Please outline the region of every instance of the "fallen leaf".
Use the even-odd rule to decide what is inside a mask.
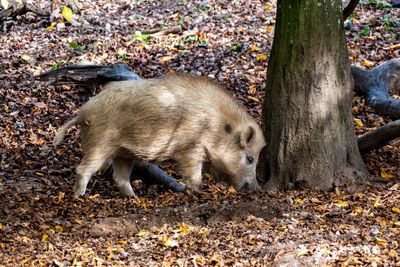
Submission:
[[[337,201],[334,205],[338,207],[343,207],[348,206],[348,202],[346,201],[338,200],[340,201]]]
[[[388,171],[386,171],[382,166],[380,169],[381,177],[385,179],[391,179],[395,177],[396,176]]]
[[[392,207],[392,211],[396,213],[400,214],[400,208],[396,207]]]
[[[353,119],[357,126],[361,127],[365,126],[364,125],[361,119],[355,118]]]
[[[46,26],[46,30],[50,31],[54,29],[58,22],[57,21],[53,21],[47,28]]]
[[[267,56],[264,54],[260,54],[262,53],[258,54],[257,53],[256,60],[256,61],[261,62],[262,61],[266,61],[267,60]]]
[[[41,241],[44,242],[48,242],[48,235],[47,234],[43,234],[42,237]]]
[[[374,62],[370,61],[365,59],[365,61],[364,59],[361,63],[363,67],[364,66],[370,68],[374,66],[375,64]]]
[[[73,21],[72,20],[72,13],[73,15],[72,9],[65,5],[62,8],[62,15],[66,21],[67,20],[69,22]]]

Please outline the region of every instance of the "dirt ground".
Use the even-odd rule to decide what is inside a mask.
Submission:
[[[63,65],[85,61],[102,64],[124,62],[143,78],[155,77],[171,71],[182,71],[214,78],[227,87],[255,118],[260,118],[268,58],[271,50],[276,6],[276,1],[101,1],[82,1],[81,12],[73,15],[71,24],[62,20],[61,1],[54,14],[57,24],[47,29],[46,18],[30,11],[8,19],[0,38],[0,266],[283,266],[400,266],[400,171],[399,140],[366,155],[364,159],[371,176],[386,181],[382,183],[368,183],[365,192],[349,193],[339,188],[334,192],[320,192],[308,190],[294,190],[272,194],[238,192],[222,183],[206,178],[201,193],[174,193],[159,185],[145,186],[139,181],[132,182],[140,200],[121,198],[108,173],[99,173],[92,179],[85,197],[72,197],[75,167],[80,161],[78,130],[72,130],[59,148],[53,149],[51,142],[56,131],[91,96],[97,93],[101,88],[53,87],[37,81],[35,75]],[[385,1],[363,1],[346,25],[350,58],[353,63],[370,68],[390,59],[399,57],[400,9],[388,8]],[[359,96],[355,96],[353,110],[357,135],[363,134],[391,120],[373,113]],[[147,31],[181,25],[180,31],[170,34],[148,36]],[[37,6],[44,10],[50,9],[48,1],[38,1]],[[177,178],[174,168],[167,164],[165,170]]]

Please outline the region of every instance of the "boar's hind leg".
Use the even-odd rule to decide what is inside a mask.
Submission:
[[[82,161],[76,169],[77,174],[78,174],[76,182],[74,188],[74,193],[77,195],[84,195],[86,190],[87,185],[90,180],[91,176],[99,169],[102,167],[106,160],[108,156],[108,154],[103,152],[101,153],[93,153],[85,155]]]
[[[117,158],[113,158],[112,164],[113,168],[113,178],[118,188],[122,195],[130,197],[132,196],[136,198],[136,196],[131,186],[130,181],[130,175],[133,168],[133,160],[119,157],[115,157]]]

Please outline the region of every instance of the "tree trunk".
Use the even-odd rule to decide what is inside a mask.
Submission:
[[[358,149],[351,116],[352,82],[344,34],[340,0],[326,1],[310,0],[288,1],[278,0],[277,20],[271,56],[269,63],[263,114],[263,125],[266,136],[267,145],[259,166],[259,177],[267,183],[267,189],[285,188],[302,185],[323,190],[329,190],[337,186],[345,186],[353,191],[365,182],[366,170]]]

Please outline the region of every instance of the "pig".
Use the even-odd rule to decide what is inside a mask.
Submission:
[[[204,163],[209,163],[216,172],[223,173],[237,190],[247,187],[252,190],[259,190],[256,178],[256,167],[260,152],[265,144],[263,133],[260,126],[235,100],[223,87],[207,78],[181,74],[173,74],[160,78],[106,82],[103,90],[83,105],[75,117],[68,121],[54,138],[54,146],[59,145],[70,127],[79,124],[83,159],[76,169],[77,179],[73,190],[76,195],[84,195],[91,176],[109,161],[113,169],[113,178],[120,192],[126,196],[135,196],[130,183],[130,175],[135,164],[158,163],[168,160],[176,162],[183,177],[187,179],[187,185],[191,190],[198,191],[202,183],[202,171]]]

